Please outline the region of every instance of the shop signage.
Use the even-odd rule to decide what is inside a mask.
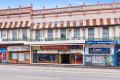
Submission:
[[[30,47],[28,46],[8,46],[7,50],[10,51],[29,51],[30,49]]]
[[[6,53],[6,49],[4,48],[0,48],[0,53]]]
[[[63,45],[65,46],[61,46],[55,45],[57,46],[53,45],[55,46],[40,46],[40,49],[43,50],[63,50],[64,51],[69,50],[68,46]]]
[[[89,48],[89,53],[92,54],[110,54],[110,48]]]
[[[117,40],[117,44],[120,44],[120,40]]]
[[[45,50],[41,51],[37,51],[38,54],[57,54],[59,52],[57,51],[52,51],[54,50],[47,51],[49,50]]]
[[[116,41],[86,41],[85,44],[116,44]]]

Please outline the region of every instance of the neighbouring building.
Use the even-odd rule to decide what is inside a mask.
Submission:
[[[88,5],[74,6],[70,5],[67,7],[63,7],[59,8],[59,7],[47,9],[44,7],[41,9],[35,10],[31,7],[33,6],[27,7],[11,8],[0,10],[0,60],[4,62],[5,62],[5,57],[9,62],[14,63],[33,63],[37,64],[40,63],[61,64],[81,64],[86,65],[90,64],[95,65],[105,65],[112,66],[119,65],[119,56],[118,58],[119,52],[119,48],[115,45],[119,43],[115,42],[120,39],[120,3],[118,2],[112,2],[114,3],[106,4],[102,4]]]

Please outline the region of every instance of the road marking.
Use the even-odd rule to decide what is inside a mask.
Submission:
[[[48,80],[60,80],[60,78],[52,78],[48,77],[50,78],[45,77],[41,77],[29,76],[18,76],[16,77],[25,78],[35,79]]]

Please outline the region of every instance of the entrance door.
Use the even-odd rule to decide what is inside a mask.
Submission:
[[[120,66],[120,52],[117,52],[117,65]]]
[[[70,54],[61,54],[61,64],[70,64]]]

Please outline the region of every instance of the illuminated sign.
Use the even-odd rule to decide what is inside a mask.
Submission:
[[[89,48],[89,53],[92,54],[110,54],[110,48]]]

